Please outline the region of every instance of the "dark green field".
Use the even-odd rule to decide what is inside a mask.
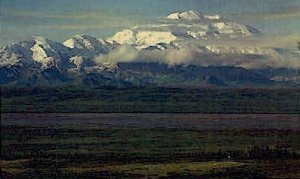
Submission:
[[[159,113],[226,113],[230,114],[235,113],[264,114],[269,113],[300,114],[300,89],[181,89],[151,88],[139,89],[135,88],[127,89],[104,89],[100,88],[88,89],[84,89],[73,87],[49,88],[15,88],[1,87],[1,112],[57,112],[72,113],[101,112],[118,113],[122,112],[129,113],[136,112]]]
[[[109,178],[113,177],[132,178],[276,178],[300,178],[300,89],[167,89],[163,88],[127,89],[104,89],[100,88],[84,89],[72,87],[50,88],[19,88],[1,87],[1,166],[2,178]]]
[[[130,178],[142,178],[146,177],[159,178],[270,178],[286,177],[284,178],[300,178],[300,144],[299,115],[283,114],[168,114],[113,113],[109,114],[82,113],[76,114],[17,113],[13,114],[1,113],[2,178],[105,178],[115,177]]]

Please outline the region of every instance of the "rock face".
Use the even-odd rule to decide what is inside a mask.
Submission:
[[[120,87],[143,86],[192,87],[272,87],[276,86],[299,87],[299,71],[300,67],[299,63],[300,55],[287,49],[265,48],[221,45],[217,43],[203,46],[203,41],[226,40],[255,36],[259,31],[251,27],[227,20],[219,15],[204,15],[196,11],[174,12],[154,24],[136,26],[129,29],[122,30],[106,40],[100,39],[87,35],[77,35],[68,39],[62,43],[52,41],[41,37],[37,37],[7,46],[0,49],[0,65],[1,85],[24,85],[28,86],[43,85],[72,85]],[[289,69],[286,62],[291,62],[293,68]]]

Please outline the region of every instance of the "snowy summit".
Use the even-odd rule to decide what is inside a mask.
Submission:
[[[204,18],[204,16],[198,12],[197,11],[189,10],[191,11],[181,12],[176,12],[171,14],[166,17],[168,19],[176,19],[191,20],[200,20]]]

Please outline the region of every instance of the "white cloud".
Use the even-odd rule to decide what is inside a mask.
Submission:
[[[233,54],[215,54],[208,52],[204,52],[192,46],[187,46],[180,49],[154,50],[145,50],[137,51],[134,47],[130,46],[122,46],[112,51],[106,55],[101,55],[94,59],[96,63],[100,64],[102,63],[133,62],[154,62],[165,63],[169,65],[183,64],[187,65],[192,64],[204,66],[232,66],[248,68],[248,69],[255,68],[260,68],[268,66],[273,67],[279,67],[300,68],[300,58],[299,60],[300,53],[297,55],[286,58],[280,56],[262,55],[255,55]]]

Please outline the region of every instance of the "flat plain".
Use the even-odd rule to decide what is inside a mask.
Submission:
[[[142,178],[146,177],[155,178],[251,178],[259,177],[264,178],[295,178],[300,177],[300,142],[299,115],[295,114],[234,114],[156,113],[1,113],[2,178],[16,177],[21,178],[35,177],[62,178],[108,178],[112,177],[135,178]]]

